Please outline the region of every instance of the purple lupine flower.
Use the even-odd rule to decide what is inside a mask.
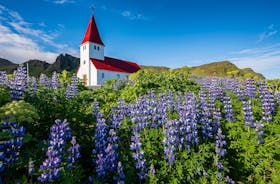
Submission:
[[[138,171],[139,171],[138,174],[139,179],[142,180],[146,178],[147,177],[146,168],[146,161],[144,157],[144,151],[140,148],[142,148],[141,138],[139,134],[139,133],[135,132],[134,130],[131,139],[131,141],[130,150],[133,151],[132,158],[136,161],[135,166]]]
[[[215,148],[216,156],[216,165],[218,172],[218,177],[221,181],[222,177],[222,173],[221,175],[220,171],[225,169],[224,168],[224,167],[221,161],[221,160],[225,155],[227,152],[225,148],[224,147],[226,144],[225,137],[222,133],[221,127],[220,129],[219,127],[218,132],[216,136],[216,144]]]
[[[41,87],[50,87],[51,85],[50,80],[45,74],[41,73],[39,79],[39,83]]]
[[[72,98],[77,95],[79,91],[78,88],[78,79],[75,74],[73,74],[71,82],[71,84],[67,86],[66,93],[66,98],[68,99]]]
[[[278,105],[280,105],[280,91],[277,91],[276,94],[276,100]]]
[[[234,113],[232,107],[231,98],[227,96],[225,97],[224,97],[223,101],[224,105],[225,119],[230,122],[234,122]]]
[[[23,96],[23,95],[27,90],[27,73],[26,69],[23,65],[19,65],[17,69],[14,73],[14,77],[8,81],[11,83],[9,83],[11,98],[11,100],[21,100]]]
[[[114,179],[117,183],[118,184],[124,184],[124,181],[122,181],[126,178],[124,172],[123,173],[123,168],[121,162],[118,162],[117,171],[117,176],[114,177]]]
[[[52,75],[51,83],[51,87],[54,89],[58,89],[60,87],[60,83],[59,82],[57,73],[54,71]]]
[[[57,119],[54,124],[50,129],[50,138],[49,145],[48,149],[46,153],[47,158],[44,161],[40,167],[42,171],[41,175],[37,179],[41,182],[52,182],[60,176],[62,170],[61,167],[63,160],[64,149],[66,142],[72,138],[72,135],[70,127],[66,119],[62,122],[61,120]]]
[[[244,95],[252,99],[255,99],[256,97],[256,90],[255,81],[253,79],[249,78],[250,79],[246,79],[245,84],[246,82],[244,89]]]
[[[94,149],[92,152],[95,156],[94,160],[93,158],[93,162],[96,166],[96,170],[97,176],[99,178],[104,178],[106,175],[107,169],[108,167],[106,161],[107,161],[106,154],[107,143],[108,125],[104,122],[106,121],[102,113],[100,113],[99,109],[99,105],[97,101],[95,99],[95,101],[93,104],[93,116],[96,118],[97,122],[95,130],[94,145]]]
[[[150,174],[153,176],[155,176],[156,172],[153,164],[151,164],[149,170]]]
[[[3,87],[8,86],[9,80],[8,82],[8,77],[6,71],[0,71],[0,86],[5,86]]]
[[[264,134],[264,124],[262,124],[262,123],[257,121],[256,124],[256,132],[258,135],[258,144],[263,144],[264,142],[263,138]]]
[[[253,128],[255,127],[254,118],[253,120],[252,105],[250,100],[248,101],[243,101],[243,112],[245,125],[249,126],[249,127]]]
[[[265,84],[259,89],[261,95],[260,96],[260,101],[262,105],[262,119],[264,122],[268,122],[272,120],[272,116],[274,112],[274,95],[268,89]]]
[[[79,149],[80,149],[80,145],[77,143],[76,138],[77,137],[73,136],[71,142],[71,147],[69,147],[67,151],[70,155],[67,158],[67,160],[69,164],[68,163],[67,168],[69,168],[73,167],[73,165],[76,161],[77,159],[81,157]]]
[[[36,92],[38,88],[37,79],[36,78],[32,76],[33,77],[28,77],[28,87],[29,91],[31,94],[35,92],[35,90]]]
[[[16,122],[2,122],[0,132],[0,134],[4,133],[8,133],[9,136],[12,137],[10,140],[1,140],[0,143],[0,172],[4,170],[7,166],[14,164],[15,161],[18,160],[19,156],[19,152],[21,147],[23,144],[23,139],[25,135],[25,129],[23,126],[19,126]]]
[[[179,147],[180,148],[184,147],[190,150],[190,146],[195,143],[198,144],[199,142],[198,137],[197,126],[196,107],[195,95],[193,93],[189,93],[185,95],[185,100],[181,106],[179,113],[180,117],[179,121],[180,125],[178,126],[179,140],[180,140]]]
[[[164,125],[164,132],[163,130],[164,140],[163,139],[164,150],[165,160],[167,161],[168,165],[173,165],[173,164],[175,160],[175,156],[176,146],[177,146],[179,141],[178,140],[178,136],[177,138],[178,133],[177,128],[179,124],[178,120],[168,120]]]
[[[224,182],[225,180],[225,183],[231,184],[235,184],[235,181],[230,178],[229,176],[226,176]]]

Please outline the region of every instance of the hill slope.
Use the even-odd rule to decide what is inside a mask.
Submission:
[[[257,73],[250,68],[240,69],[235,65],[228,61],[222,61],[220,62],[213,62],[208,64],[204,64],[199,66],[191,67],[187,67],[187,66],[175,69],[173,70],[180,72],[182,72],[193,75],[206,76],[213,76],[224,77],[228,76],[247,77],[256,77],[260,79],[264,79],[265,78],[262,74],[258,73]],[[146,70],[154,72],[165,72],[169,70],[169,68],[165,68],[153,66],[144,66],[143,69]]]

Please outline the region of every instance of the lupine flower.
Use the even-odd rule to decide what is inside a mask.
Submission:
[[[273,92],[270,92],[266,86],[267,85],[263,85],[260,89],[260,101],[262,105],[262,119],[264,122],[268,122],[272,120],[272,116],[274,112],[274,97],[272,93]]]
[[[29,91],[31,94],[35,92],[36,90],[37,92],[38,87],[37,83],[37,79],[36,78],[32,76],[33,77],[28,77],[28,87]]]
[[[45,74],[41,73],[40,75],[39,82],[41,87],[50,87],[51,85],[50,80]]]
[[[230,122],[234,122],[234,115],[233,111],[230,97],[226,96],[223,101],[224,105],[225,119]]]
[[[197,121],[196,112],[195,107],[196,109],[196,104],[195,97],[193,93],[187,93],[185,97],[185,101],[182,105],[179,112],[180,117],[179,121],[180,125],[178,127],[179,138],[180,142],[179,144],[179,148],[184,147],[190,150],[190,146],[195,143],[198,144],[199,142],[198,138],[197,125]]]
[[[6,71],[0,71],[0,86],[8,86],[8,81],[9,83],[8,78]]]
[[[72,98],[78,94],[78,79],[75,74],[73,74],[71,82],[71,84],[67,86],[66,93],[66,98],[68,99]]]
[[[118,184],[124,184],[124,181],[123,181],[125,178],[124,171],[123,173],[123,168],[121,162],[118,162],[117,171],[117,176],[114,177],[114,179],[117,183]]]
[[[178,139],[177,135],[178,135],[177,131],[177,127],[179,123],[178,120],[170,120],[166,122],[164,126],[164,132],[163,130],[164,140],[163,139],[164,150],[165,160],[167,161],[169,165],[173,165],[173,164],[175,160],[175,155],[176,147],[178,144]]]
[[[68,163],[67,168],[71,168],[76,161],[77,159],[81,157],[79,149],[80,149],[80,145],[77,143],[76,138],[77,137],[73,136],[71,142],[71,147],[69,147],[67,151],[70,155],[67,158],[67,160],[69,164]]]
[[[198,122],[201,124],[202,138],[205,139],[209,138],[213,138],[213,130],[211,125],[212,125],[211,113],[207,106],[207,96],[205,92],[201,91],[199,93],[199,101],[200,103],[198,108],[200,111],[199,118],[200,118]]]
[[[216,138],[216,143],[215,150],[217,159],[216,157],[216,163],[217,169],[219,173],[218,174],[218,178],[221,179],[222,179],[222,176],[220,172],[222,170],[224,170],[224,167],[221,161],[221,159],[225,156],[226,152],[226,149],[224,147],[226,144],[225,137],[226,136],[222,135],[222,131],[220,127],[218,130],[218,132]]]
[[[244,90],[244,95],[250,98],[251,98],[255,99],[256,97],[256,90],[255,81],[253,79],[249,78],[250,79],[246,79],[246,82]]]
[[[255,127],[254,118],[253,120],[252,105],[250,99],[249,101],[245,102],[247,101],[243,101],[243,109],[244,119],[245,125],[249,126],[249,127],[253,128]]]
[[[233,180],[228,176],[226,176],[224,181],[229,184],[235,184],[235,181]]]
[[[278,105],[280,105],[280,91],[277,91],[276,94],[276,100]]]
[[[263,137],[264,133],[264,124],[260,123],[262,122],[257,122],[256,125],[256,132],[258,135],[258,144],[260,144],[264,143],[264,141],[262,137]]]
[[[153,176],[155,176],[155,172],[156,174],[155,170],[154,166],[155,165],[151,164],[149,170],[150,174]]]
[[[51,87],[54,89],[58,89],[60,87],[60,83],[59,82],[57,73],[54,71],[52,75],[51,83]]]
[[[61,165],[63,161],[63,158],[64,150],[66,142],[72,138],[71,130],[68,122],[65,120],[62,122],[61,120],[57,119],[54,124],[50,129],[50,138],[48,150],[46,154],[47,157],[40,167],[40,168],[43,172],[41,174],[37,179],[41,182],[52,182],[60,176],[61,172]],[[74,152],[76,152],[76,159],[78,155],[74,147]],[[76,145],[75,141],[71,141]]]
[[[130,146],[130,150],[133,151],[132,158],[136,161],[135,166],[138,171],[139,171],[138,174],[139,179],[142,180],[146,178],[147,177],[146,168],[146,161],[144,157],[144,151],[140,148],[142,148],[141,138],[139,134],[138,133],[134,131],[132,136],[131,138],[131,142],[132,142]]]
[[[10,87],[11,100],[21,100],[23,96],[23,95],[27,90],[27,73],[26,69],[23,65],[19,65],[17,69],[14,73],[14,78],[10,79],[9,87]]]
[[[93,104],[93,116],[96,118],[97,122],[95,130],[94,146],[94,150],[91,152],[93,153],[95,157],[93,160],[93,162],[96,166],[97,177],[100,178],[104,178],[106,175],[107,170],[108,166],[106,162],[106,155],[107,141],[108,127],[106,123],[104,122],[106,121],[103,116],[103,114],[99,112],[99,105],[97,101],[95,99],[95,102]]]
[[[28,165],[28,174],[31,175],[32,175],[35,170],[35,167],[34,169],[35,165],[33,160],[29,160]]]
[[[16,160],[18,160],[19,156],[19,152],[21,147],[23,144],[23,139],[25,135],[25,129],[23,126],[19,126],[16,122],[2,122],[1,127],[0,134],[4,133],[8,133],[9,136],[12,137],[10,140],[1,140],[0,143],[0,172],[4,170],[7,166],[12,165],[13,165]]]

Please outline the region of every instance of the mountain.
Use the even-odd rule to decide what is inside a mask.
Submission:
[[[17,67],[17,65],[8,60],[0,58],[0,71],[7,71],[7,73],[13,73],[13,72]]]
[[[56,59],[56,61],[48,67],[45,71],[48,75],[49,74],[55,71],[58,72],[62,72],[60,71],[66,70],[72,72],[76,72],[78,68],[80,60],[80,59],[75,57],[68,54],[62,55],[64,54],[60,54]]]
[[[72,56],[68,54],[62,55],[64,54],[60,54],[56,59],[54,63],[50,64],[45,61],[35,60],[31,60],[24,62],[24,65],[28,63],[29,73],[32,76],[38,77],[41,73],[43,73],[49,76],[51,76],[53,71],[62,72],[60,71],[66,70],[72,72],[76,72],[78,68],[79,62],[79,58]],[[0,58],[0,71],[7,71],[7,73],[13,73],[13,71],[17,68],[17,64],[14,63],[8,60]]]
[[[237,66],[228,61],[222,61],[220,62],[214,62],[193,67],[188,67],[186,66],[172,70],[189,74],[203,76],[214,76],[223,77],[227,76],[248,77],[254,77],[260,79],[266,79],[263,75],[254,71],[250,68],[239,69]],[[80,59],[76,57],[72,56],[68,54],[60,54],[56,59],[54,63],[50,64],[44,61],[36,60],[30,60],[26,62],[29,66],[29,71],[30,75],[38,77],[40,73],[44,73],[50,77],[53,71],[62,72],[60,71],[66,70],[72,72],[76,72],[79,64]],[[16,69],[17,65],[12,62],[5,59],[0,59],[0,71],[3,70],[7,71],[8,73],[12,73]],[[141,69],[147,71],[160,73],[167,72],[172,69],[162,66],[141,66]]]
[[[40,75],[40,73],[45,73],[45,71],[51,64],[48,63],[44,61],[36,60],[30,60],[26,62],[23,64],[27,64],[28,62],[29,74],[29,75],[33,76],[37,76],[36,77]]]
[[[207,64],[199,65],[201,66],[189,67],[185,66],[180,68],[174,69],[173,70],[175,71],[182,72],[193,75],[206,76],[213,76],[224,77],[228,76],[247,77],[254,77],[260,79],[265,79],[265,78],[262,74],[258,73],[257,73],[250,68],[240,69],[235,65],[228,61],[222,61],[220,62],[214,62]],[[170,70],[169,68],[152,66],[144,66],[143,69],[148,71],[159,72],[165,72]]]

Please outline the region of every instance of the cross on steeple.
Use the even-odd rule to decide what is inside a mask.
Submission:
[[[89,7],[91,8],[92,14],[93,16],[94,12],[95,7],[93,6]]]

